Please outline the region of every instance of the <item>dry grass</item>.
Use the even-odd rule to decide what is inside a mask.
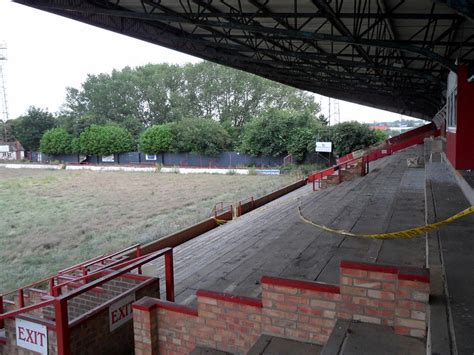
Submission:
[[[205,218],[216,203],[222,201],[236,201],[252,196],[260,196],[294,181],[295,177],[285,176],[190,175],[147,173],[93,172],[88,171],[80,172],[33,170],[13,170],[0,168],[0,292],[50,275],[59,269],[100,254],[114,251],[138,242],[144,242],[159,238]]]

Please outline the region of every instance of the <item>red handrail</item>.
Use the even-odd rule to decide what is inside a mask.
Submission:
[[[81,294],[101,285],[109,281],[143,265],[159,257],[167,254],[172,256],[173,248],[166,248],[156,252],[140,257],[139,260],[133,260],[133,263],[130,259],[124,262],[130,265],[128,265],[107,275],[97,279],[70,292],[66,294],[58,296],[56,300],[62,301],[66,301]],[[128,263],[132,262],[131,265]]]
[[[102,262],[110,258],[112,258],[132,249],[141,247],[140,246],[140,244],[135,244],[133,245],[128,247],[112,254],[102,256],[98,258],[95,258],[85,262],[77,264],[72,267],[65,269],[67,271],[63,272],[59,272],[58,274],[66,273],[91,266],[100,262]]]
[[[69,272],[73,270],[74,270],[79,267],[85,263],[96,260],[106,255],[104,254],[97,256],[84,262],[81,262],[62,270],[58,271],[58,274],[61,274]]]
[[[69,280],[54,286],[53,287],[53,294],[57,292],[57,291],[61,292],[61,289],[69,284],[74,283],[81,281],[87,281],[87,279],[92,277],[104,270],[119,265],[125,261],[123,260],[117,260],[117,261],[99,268],[88,274],[82,274],[82,276],[75,277],[71,278],[69,277],[68,276]],[[65,278],[62,274],[57,278]]]
[[[317,172],[314,172],[308,176],[308,181],[313,183],[313,191],[317,190],[316,189],[315,182],[319,180],[319,184],[321,187],[321,181],[323,177],[331,175],[336,171],[339,171],[339,174],[340,180],[342,176],[340,172],[341,167],[346,167],[350,164],[357,161],[361,161],[363,166],[364,162],[364,156],[360,156],[362,157],[353,158],[349,160],[340,163],[333,166]]]
[[[139,260],[134,260],[131,264],[129,260],[122,262],[127,264],[126,266],[118,265],[123,267],[121,269],[114,271],[109,274],[99,278],[64,295],[58,295],[52,298],[52,299],[4,313],[0,313],[0,321],[24,313],[40,308],[44,307],[58,301],[62,303],[81,294],[99,286],[134,269],[138,268],[147,263],[161,256],[165,255],[166,292],[168,301],[174,301],[174,282],[173,259],[172,248],[166,248],[157,252],[140,257]],[[3,311],[3,301],[0,295],[1,310]]]
[[[2,320],[13,317],[20,314],[24,313],[29,312],[38,308],[41,308],[53,303],[56,299],[50,299],[52,300],[45,301],[29,306],[23,307],[19,309],[0,314],[0,320]]]

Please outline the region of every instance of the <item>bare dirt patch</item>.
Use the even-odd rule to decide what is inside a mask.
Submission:
[[[118,250],[123,247],[156,239],[197,222],[207,217],[212,207],[219,201],[236,201],[252,196],[258,197],[296,180],[293,176],[188,175],[152,173],[96,172],[86,171],[76,172],[21,169],[17,170],[0,168],[0,292],[50,275],[59,269],[98,255]]]

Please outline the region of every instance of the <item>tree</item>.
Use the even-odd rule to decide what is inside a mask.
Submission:
[[[170,151],[172,143],[175,137],[175,131],[173,122],[168,124],[156,125],[150,127],[145,130],[140,137],[139,142],[139,149],[143,152],[149,154],[156,154]]]
[[[283,156],[290,152],[296,155],[297,159],[301,159],[310,140],[314,138],[318,129],[322,124],[309,112],[304,112],[288,110],[276,110],[274,109],[260,115],[253,119],[245,126],[243,131],[240,149],[242,152],[254,155],[262,155]]]
[[[14,137],[12,135],[12,128],[11,128],[13,120],[9,120],[4,122],[2,121],[0,121],[0,141],[3,142],[9,142],[14,141]]]
[[[40,142],[40,151],[46,154],[51,155],[55,155],[68,154],[72,152],[72,137],[65,129],[61,128],[54,128],[45,132]]]
[[[338,156],[342,156],[359,149],[367,147],[377,142],[377,137],[375,132],[369,128],[368,124],[363,124],[353,121],[351,122],[345,122],[330,127],[330,138],[333,143],[334,151]]]
[[[11,130],[14,138],[21,142],[25,150],[34,151],[39,150],[40,142],[44,132],[54,127],[55,125],[55,119],[53,115],[46,110],[31,106],[25,115],[11,121]]]
[[[173,141],[171,145],[171,150],[178,152],[191,152],[206,155],[214,156],[229,148],[231,141],[229,134],[227,132],[219,123],[209,119],[186,119],[176,123],[173,127],[175,139]]]
[[[132,151],[134,147],[133,139],[130,133],[126,130],[124,128],[112,125],[106,125],[102,126],[93,124],[82,132],[78,140],[74,142],[75,147],[81,154],[92,155],[109,155],[117,153]]]
[[[300,128],[296,128],[292,133],[287,144],[288,153],[293,155],[296,162],[300,162],[304,159],[305,153],[309,150],[308,147],[314,147],[315,141],[315,136],[316,130],[312,127],[302,127]]]
[[[62,115],[67,119],[61,123],[69,132],[75,134],[92,124],[86,119],[100,118],[129,129],[140,126],[144,128],[154,125],[181,120],[187,117],[206,118],[225,123],[227,127],[242,128],[251,118],[271,109],[281,109],[307,111],[315,115],[320,109],[313,96],[303,91],[280,84],[245,72],[208,62],[202,62],[197,64],[189,64],[182,66],[163,64],[155,65],[151,64],[135,68],[127,67],[119,71],[115,70],[110,74],[89,75],[80,89],[68,88]],[[241,132],[237,130],[227,130],[233,134]]]
[[[378,130],[373,130],[375,134],[377,141],[378,142],[387,140],[389,137],[388,133],[385,131],[380,130],[376,129]]]

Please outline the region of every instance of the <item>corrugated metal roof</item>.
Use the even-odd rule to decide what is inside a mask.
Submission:
[[[185,1],[159,0],[73,1],[51,0],[15,0],[20,3],[65,16],[170,48],[205,59],[257,74],[292,86],[324,95],[426,119],[430,119],[444,104],[444,92],[448,70],[456,70],[455,61],[470,63],[474,62],[474,5],[468,0],[442,0],[434,2],[430,0],[294,0],[290,1],[276,0],[201,0]]]

